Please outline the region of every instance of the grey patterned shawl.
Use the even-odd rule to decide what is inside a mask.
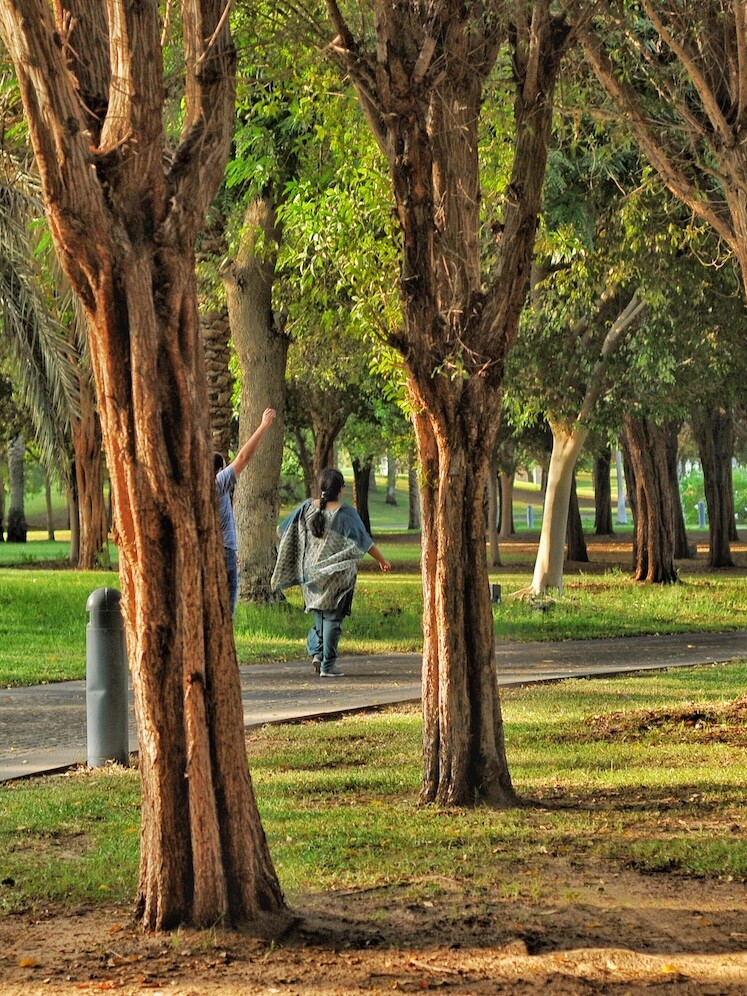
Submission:
[[[313,502],[308,500],[295,509],[278,528],[281,535],[277,560],[271,583],[274,591],[300,584],[306,609],[331,610],[337,608],[347,596],[351,600],[357,578],[357,563],[368,551],[374,543],[357,512],[351,506],[343,505],[333,511],[324,510],[325,530],[321,539],[311,533],[310,522],[317,510]]]

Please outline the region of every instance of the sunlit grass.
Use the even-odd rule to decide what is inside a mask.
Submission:
[[[250,733],[249,762],[264,826],[281,883],[288,896],[325,890],[397,887],[400,896],[434,898],[453,889],[555,903],[560,900],[543,881],[542,864],[558,859],[581,866],[604,864],[612,872],[626,868],[699,877],[731,876],[747,880],[747,838],[739,831],[747,802],[746,732],[738,714],[729,719],[727,705],[741,695],[747,681],[747,664],[739,663],[590,681],[574,680],[507,690],[502,695],[508,758],[514,786],[528,806],[504,811],[453,809],[417,805],[422,770],[420,713],[417,708],[398,708],[371,715],[348,716],[334,721],[268,726]],[[126,900],[134,895],[138,863],[139,789],[137,771],[109,768],[4,785],[0,821],[0,911],[40,910],[54,904],[70,907]],[[694,722],[710,708],[712,716]]]
[[[697,575],[676,586],[639,585],[630,581],[625,573],[614,570],[602,575],[577,576],[568,580],[564,596],[540,613],[529,602],[509,597],[529,584],[531,574],[505,571],[490,576],[502,584],[502,602],[493,608],[497,641],[540,641],[747,628],[747,604],[743,597],[744,579],[734,575]],[[111,571],[94,572],[0,569],[0,685],[26,684],[80,678],[85,676],[86,600],[97,587],[118,587],[118,575]],[[341,649],[346,655],[418,652],[422,645],[422,592],[419,572],[399,572],[395,569],[389,574],[365,571],[359,577],[352,615],[345,621]],[[239,660],[246,663],[305,658],[305,637],[310,624],[298,589],[289,589],[286,603],[268,606],[240,605],[233,623]]]

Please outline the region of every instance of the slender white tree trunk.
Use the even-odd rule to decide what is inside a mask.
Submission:
[[[552,588],[562,592],[564,554],[569,505],[573,473],[578,456],[587,436],[587,430],[575,429],[569,432],[551,424],[553,435],[553,446],[550,462],[543,519],[531,590],[532,594],[543,595]]]

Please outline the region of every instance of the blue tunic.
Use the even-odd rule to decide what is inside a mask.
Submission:
[[[216,474],[215,483],[219,517],[224,547],[237,551],[238,547],[236,530],[231,497],[232,490],[236,483],[236,476],[230,464]]]

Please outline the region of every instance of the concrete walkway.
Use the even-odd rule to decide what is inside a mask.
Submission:
[[[244,721],[247,728],[272,723],[327,716],[420,700],[420,655],[404,655],[340,658],[345,678],[321,680],[315,675],[309,661],[240,666]],[[574,676],[607,676],[629,672],[718,663],[747,658],[747,630],[732,632],[539,643],[500,643],[497,648],[498,683],[503,686],[558,680]],[[0,689],[0,782],[64,769],[87,760],[85,681],[75,681],[25,688]],[[130,695],[130,750],[137,751],[137,737]]]

